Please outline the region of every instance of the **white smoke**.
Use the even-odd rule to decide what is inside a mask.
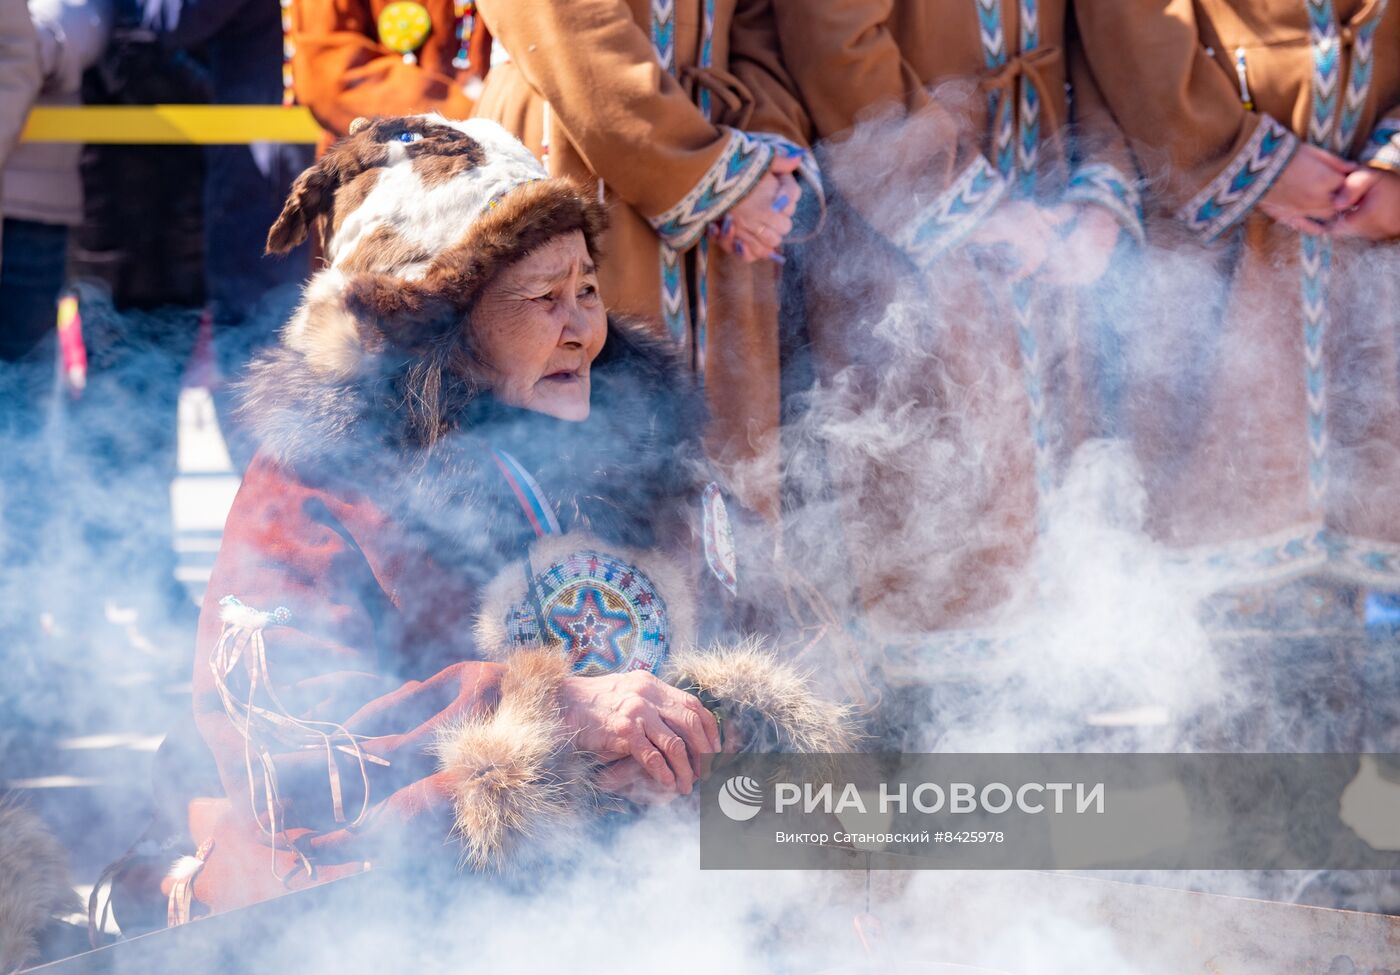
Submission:
[[[1201,352],[1212,340],[1211,297],[1225,290],[1215,255],[1162,236],[1144,252],[1121,255],[1120,269],[1083,304],[1048,301],[1047,360],[1056,370],[1114,371],[1122,398],[1093,401],[1075,438],[1041,510],[986,511],[987,498],[1019,484],[1022,501],[1035,497],[1029,470],[1008,451],[1026,439],[1023,385],[1014,351],[1003,302],[962,299],[986,284],[956,276],[893,274],[887,252],[808,253],[807,271],[859,296],[871,274],[888,280],[843,327],[854,351],[880,344],[879,368],[839,370],[802,395],[804,410],[784,432],[787,474],[802,501],[787,512],[787,548],[812,583],[853,614],[861,600],[851,581],[885,565],[916,575],[925,587],[910,603],[888,602],[850,621],[887,696],[886,743],[912,749],[963,751],[1185,750],[1244,747],[1239,714],[1278,751],[1321,740],[1352,747],[1345,710],[1297,709],[1277,693],[1333,666],[1288,643],[1244,658],[1203,621],[1216,581],[1183,561],[1157,533],[1153,499],[1163,486],[1147,481],[1128,431],[1153,410],[1152,391],[1201,379]],[[865,945],[852,920],[867,911],[866,875],[699,872],[693,809],[679,803],[618,832],[611,843],[523,891],[463,877],[464,890],[442,896],[460,910],[460,926],[366,928],[335,954],[356,959],[358,971],[479,969],[533,972],[560,968],[726,972],[938,970],[940,961],[1018,973],[1133,973],[1159,970],[1125,954],[1111,927],[1069,904],[1032,896],[1007,909],[1007,889],[936,873],[877,878],[868,911],[879,917],[880,937]],[[99,713],[120,725],[163,709],[161,685],[122,683],[141,669],[117,652],[68,641],[48,683],[9,708],[10,738],[21,723]],[[147,488],[73,477],[70,503],[126,525],[127,536],[94,543],[67,529],[45,569],[54,604],[101,600],[101,593],[70,590],[97,563],[119,565],[150,533],[169,532]],[[1359,347],[1334,396],[1334,408],[1354,420],[1338,449],[1333,492],[1360,505],[1378,486],[1353,480],[1347,458],[1400,455],[1393,427],[1397,374],[1389,346]],[[875,214],[916,214],[922,197],[898,176],[922,137],[875,117],[827,157],[832,179],[851,174],[883,191]],[[1377,249],[1344,268],[1354,319],[1394,319],[1400,256]],[[1145,881],[1286,898],[1309,878],[1155,874]],[[831,484],[856,493],[880,486],[853,473],[864,469],[899,478],[904,491],[864,509],[832,495]],[[296,929],[269,935],[269,946],[316,970],[319,948]],[[117,432],[138,425],[149,404],[130,394],[111,401],[104,421]],[[1085,368],[1076,341],[1112,338],[1115,354]],[[969,551],[1003,553],[983,580],[965,573]],[[0,752],[6,782],[33,771],[21,753]],[[1365,706],[1388,677],[1382,669],[1358,686]],[[0,605],[5,618],[31,617],[39,606]],[[96,819],[64,825],[71,833],[108,828]],[[1168,430],[1162,442],[1185,451],[1185,432]],[[1322,634],[1320,648],[1341,658],[1360,649],[1330,645]],[[137,357],[133,374],[171,364]],[[1392,735],[1391,712],[1377,712],[1379,732]],[[128,794],[145,784],[132,772]],[[925,621],[956,619],[947,629]]]

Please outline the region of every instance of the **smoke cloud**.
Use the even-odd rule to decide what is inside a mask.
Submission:
[[[1317,575],[1244,594],[1220,594],[1221,578],[1164,533],[1160,501],[1188,489],[1162,479],[1194,450],[1218,361],[1265,376],[1278,365],[1218,334],[1219,306],[1232,285],[1221,250],[1204,250],[1155,225],[1144,248],[1121,242],[1114,268],[1100,284],[1076,294],[1034,284],[1052,480],[1038,490],[1025,380],[1001,255],[960,253],[927,273],[903,262],[873,230],[918,218],[929,201],[901,175],[927,136],[882,115],[824,153],[823,165],[837,189],[830,236],[801,248],[788,268],[808,275],[806,319],[818,383],[800,391],[782,438],[790,499],[783,528],[785,554],[847,624],[883,697],[872,747],[947,751],[1391,750],[1396,746],[1394,637],[1363,628],[1364,588]],[[49,526],[36,541],[6,521],[0,614],[5,630],[0,782],[29,796],[70,848],[80,883],[137,837],[144,818],[148,752],[127,748],[121,762],[76,760],[73,739],[96,730],[150,737],[187,712],[193,603],[174,596],[167,494],[175,460],[163,436],[196,331],[190,315],[118,316],[89,294],[84,321],[115,363],[74,402],[59,388],[46,404],[46,432],[6,429],[0,456],[41,458],[50,464]],[[681,802],[612,828],[578,860],[521,883],[461,878],[461,890],[434,890],[435,915],[419,927],[401,915],[333,946],[319,946],[298,929],[272,930],[252,950],[318,969],[322,949],[366,972],[391,969],[540,971],[606,959],[620,969],[742,972],[939,969],[940,960],[1014,973],[1158,972],[1071,898],[1029,897],[1013,912],[997,901],[1008,889],[952,876],[700,873],[693,807]],[[1338,333],[1359,335],[1329,377],[1335,430],[1330,496],[1358,511],[1400,471],[1394,326],[1400,259],[1394,248],[1348,249],[1337,259],[1337,322],[1392,323],[1389,337],[1347,323]],[[1124,878],[1157,886],[1319,901],[1350,881],[1306,876],[1155,874]],[[53,770],[100,786],[74,805],[34,785]],[[6,467],[4,504],[33,506],[27,472]],[[1291,266],[1280,266],[1261,293],[1294,296],[1299,286]],[[396,879],[372,887],[377,904],[394,904]],[[854,179],[864,189],[860,201],[839,198]],[[405,881],[401,896],[416,904],[424,892]],[[1370,886],[1370,907],[1395,907]],[[953,105],[969,93],[953,87],[940,94]]]

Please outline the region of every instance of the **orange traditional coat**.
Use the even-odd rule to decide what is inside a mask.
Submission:
[[[751,265],[709,246],[705,233],[766,174],[774,152],[799,152],[806,122],[779,60],[768,0],[569,0],[486,0],[478,5],[493,38],[495,58],[477,112],[506,126],[545,160],[550,173],[595,185],[611,216],[601,273],[603,293],[610,309],[662,322],[704,377],[713,418],[709,436],[711,455],[726,469],[734,489],[752,508],[776,514],[779,404],[778,265]],[[819,177],[809,165],[803,192],[820,197]]]
[[[291,50],[293,84],[297,101],[307,107],[332,137],[348,135],[350,123],[357,117],[409,115],[433,111],[458,119],[470,117],[475,102],[468,92],[478,87],[485,68],[480,31],[472,46],[472,19],[465,17],[467,57],[462,59],[463,43],[459,33],[464,25],[463,5],[449,0],[423,0],[405,5],[384,0],[295,0],[291,7],[291,28],[286,39]],[[389,7],[415,7],[427,16],[430,27],[415,46],[418,32],[412,24],[406,31],[396,31],[398,18],[384,12]],[[381,38],[381,26],[390,34]]]
[[[1161,240],[1180,250],[1184,236],[1201,246],[1190,259],[1197,272],[1153,293],[1153,306],[1177,313],[1146,318],[1137,347],[1142,363],[1128,424],[1149,481],[1156,532],[1226,582],[1254,583],[1322,568],[1369,585],[1400,585],[1400,353],[1396,328],[1400,247],[1301,235],[1270,220],[1257,206],[1303,139],[1366,165],[1400,173],[1400,2],[1373,0],[1077,0],[1081,29],[1102,42],[1088,47],[1094,70],[1126,80],[1104,92],[1144,157],[1155,162],[1154,209],[1177,226]],[[1158,357],[1140,352],[1148,336],[1184,353],[1170,368],[1153,367]]]

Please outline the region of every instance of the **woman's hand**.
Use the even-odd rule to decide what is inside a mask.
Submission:
[[[559,699],[565,724],[575,734],[574,747],[593,754],[601,761],[609,762],[631,757],[658,786],[673,792],[689,795],[698,776],[699,756],[720,751],[720,733],[714,717],[695,696],[676,689],[643,670],[623,674],[567,678],[560,687]]]
[[[621,798],[640,806],[656,806],[669,804],[678,797],[679,792],[661,787],[635,759],[628,757],[606,765],[598,773],[595,784],[602,793]]]
[[[1367,167],[1355,171],[1348,176],[1337,202],[1341,212],[1330,230],[1333,235],[1340,237],[1353,237],[1370,240],[1386,240],[1400,236],[1400,175],[1383,170]]]
[[[1276,221],[1301,233],[1318,234],[1337,216],[1339,199],[1347,177],[1356,169],[1355,165],[1315,146],[1301,145],[1292,159],[1260,202],[1261,210]]]
[[[1049,210],[1046,216],[1064,235],[1054,247],[1043,273],[1043,279],[1053,284],[1068,287],[1084,287],[1099,281],[1107,270],[1122,233],[1122,226],[1112,212],[1104,207],[1090,203],[1062,204]]]
[[[1020,281],[1040,271],[1058,241],[1058,234],[1047,212],[1026,200],[1012,200],[1001,204],[986,217],[967,239],[969,244],[988,253],[994,259],[1000,259],[1005,265],[1004,270],[1010,281]]]
[[[750,262],[770,259],[777,254],[784,239],[791,233],[793,226],[792,218],[802,192],[794,174],[802,159],[776,152],[770,169],[750,191],[730,209],[721,223],[711,226],[710,233],[720,247]]]

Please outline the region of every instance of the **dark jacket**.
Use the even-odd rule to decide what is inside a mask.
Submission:
[[[206,174],[204,195],[206,250],[205,274],[207,294],[222,322],[236,323],[251,313],[265,294],[275,288],[299,285],[310,271],[310,257],[305,245],[281,256],[264,255],[265,234],[280,212],[294,178],[313,161],[314,146],[256,142],[250,145],[205,147]],[[278,5],[256,0],[181,0],[177,20],[163,37],[169,48],[200,49],[208,68],[211,103],[234,105],[277,105],[281,103],[283,39]]]

